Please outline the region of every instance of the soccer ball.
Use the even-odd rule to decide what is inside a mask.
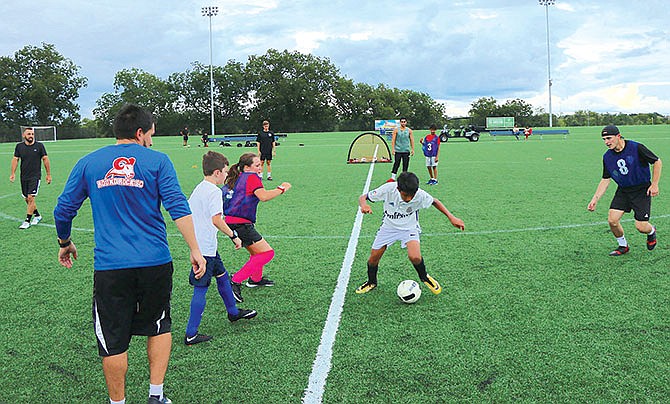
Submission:
[[[414,303],[420,299],[421,293],[421,289],[419,285],[416,281],[412,280],[404,280],[398,285],[397,290],[397,294],[401,301],[408,304]]]

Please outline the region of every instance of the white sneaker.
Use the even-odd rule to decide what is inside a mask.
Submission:
[[[34,216],[31,221],[30,224],[31,225],[36,225],[42,220],[42,216]]]
[[[24,220],[20,226],[19,225],[19,229],[26,229],[30,227],[30,222]]]

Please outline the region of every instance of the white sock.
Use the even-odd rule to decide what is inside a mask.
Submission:
[[[652,226],[652,231],[646,235],[650,236],[653,235],[655,232],[655,228],[656,227]]]
[[[110,404],[125,404],[126,401],[125,398],[119,401],[115,401],[110,398]]]
[[[268,178],[272,177],[271,176],[271,172],[268,172],[267,175]]]
[[[150,396],[156,396],[160,399],[164,398],[163,397],[163,384],[158,385],[150,384],[150,388],[149,393]]]
[[[397,174],[393,173],[392,172],[391,177],[394,181],[396,179],[396,175]]]
[[[623,237],[617,237],[616,239],[619,245],[620,246],[625,247],[627,246],[627,242],[625,236],[621,236]]]

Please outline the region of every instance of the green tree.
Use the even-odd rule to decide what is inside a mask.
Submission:
[[[79,76],[80,68],[69,59],[60,54],[52,44],[43,43],[40,47],[28,45],[15,53],[13,58],[9,57],[0,57],[0,119],[6,125],[10,122],[15,125],[25,124],[58,125],[78,123],[80,119],[79,106],[75,102],[79,95],[79,90],[87,85],[87,78]]]
[[[264,56],[250,56],[244,72],[247,78],[250,129],[256,129],[262,119],[269,119],[276,130],[292,132],[299,131],[329,131],[335,129],[337,112],[335,96],[340,77],[338,70],[327,58],[321,58],[308,54],[270,49]]]
[[[482,126],[486,125],[486,117],[501,116],[498,113],[498,108],[497,101],[492,97],[482,97],[476,101],[471,104],[471,109],[469,110],[469,114],[472,119],[474,125]]]

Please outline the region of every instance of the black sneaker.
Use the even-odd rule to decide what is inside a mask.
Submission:
[[[627,246],[619,246],[614,250],[609,253],[610,256],[620,256],[629,252],[629,247]]]
[[[242,303],[244,300],[241,294],[241,285],[242,284],[231,281],[231,286],[235,300],[238,303]]]
[[[260,281],[256,282],[250,279],[246,282],[246,286],[250,288],[252,288],[262,286],[271,287],[269,286],[274,286],[274,282],[264,277],[262,277]]]
[[[257,314],[256,310],[251,310],[239,308],[238,311],[238,315],[236,316],[229,313],[228,318],[230,322],[234,322],[240,319],[250,319],[254,318]]]
[[[651,251],[652,250],[656,247],[657,241],[657,237],[656,232],[654,227],[654,232],[652,235],[648,235],[647,238],[647,249]]]
[[[197,334],[191,337],[185,336],[184,341],[185,345],[189,346],[208,341],[212,339],[214,337],[210,336],[201,334]]]
[[[172,401],[168,398],[164,396],[162,399],[160,399],[156,396],[149,396],[148,403],[149,404],[172,404]]]

